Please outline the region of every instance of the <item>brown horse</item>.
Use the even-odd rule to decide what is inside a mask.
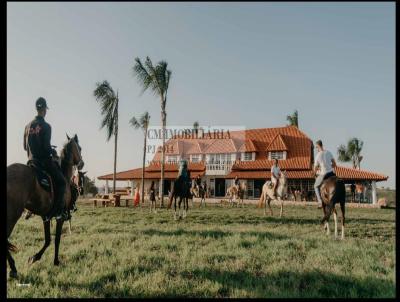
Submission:
[[[341,226],[342,230],[341,239],[344,239],[345,208],[345,199],[346,195],[344,182],[340,179],[335,176],[331,176],[323,182],[320,189],[322,201],[322,207],[324,214],[321,224],[325,224],[324,226],[329,236],[330,232],[328,223],[331,213],[333,212],[335,227],[335,240],[338,236],[337,223],[337,212],[335,206],[338,202],[340,205],[342,217],[341,222]]]
[[[10,277],[17,278],[17,272],[14,260],[10,253],[18,249],[8,241],[14,227],[25,209],[35,214],[43,217],[52,209],[53,205],[52,194],[44,190],[39,183],[33,168],[23,164],[16,163],[7,167],[7,259],[10,267]],[[81,155],[81,148],[79,145],[77,135],[70,139],[67,134],[68,141],[64,146],[61,152],[61,169],[66,180],[66,188],[64,198],[66,206],[69,210],[71,206],[71,199],[70,180],[72,176],[73,167],[77,166],[80,171],[84,165]],[[50,229],[50,221],[44,221],[45,243],[41,250],[33,256],[29,258],[29,263],[31,264],[41,259],[44,252],[50,244],[51,240]],[[58,255],[62,229],[64,221],[60,218],[56,223],[55,250],[54,265],[59,265],[59,259]]]

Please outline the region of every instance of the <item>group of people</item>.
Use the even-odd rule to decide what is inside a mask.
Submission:
[[[28,154],[29,162],[37,163],[50,174],[55,186],[54,208],[46,215],[45,220],[48,220],[55,216],[58,219],[66,217],[66,211],[64,203],[64,197],[66,182],[63,176],[60,166],[57,161],[58,157],[56,152],[51,145],[51,127],[44,119],[46,115],[48,108],[46,100],[41,97],[36,100],[37,116],[25,127],[23,145]],[[335,175],[334,170],[336,163],[331,152],[327,150],[324,150],[322,140],[317,140],[316,147],[318,152],[315,158],[313,169],[316,180],[314,186],[315,192],[319,205],[322,205],[320,190],[323,180],[331,176]],[[271,180],[275,197],[282,171],[281,171],[278,163],[278,159],[274,159],[274,162],[271,168]],[[190,172],[187,168],[187,164],[184,160],[180,166],[177,180],[180,179],[191,183]],[[195,184],[200,191],[201,186],[207,193],[207,186],[205,181],[202,185],[200,176],[196,176]],[[156,194],[153,180],[150,187],[150,200],[155,202]],[[140,197],[139,188],[136,186],[134,201],[136,206],[140,201]],[[239,180],[237,176],[234,181],[234,183],[240,191]],[[351,189],[354,192],[355,187]]]
[[[329,150],[324,150],[322,140],[316,141],[317,155],[316,155],[313,167],[313,172],[316,177],[314,188],[318,203],[318,208],[322,207],[322,200],[320,192],[320,188],[324,180],[330,177],[335,175],[334,169],[336,168],[336,163],[332,154]],[[279,184],[279,180],[282,172],[280,168],[278,163],[278,159],[275,158],[273,164],[271,168],[271,182],[273,186],[273,194],[276,199],[276,191]],[[234,183],[239,190],[239,180],[236,175]]]

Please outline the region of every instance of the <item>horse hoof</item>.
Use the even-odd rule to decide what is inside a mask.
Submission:
[[[60,261],[58,260],[54,260],[54,264],[55,266],[59,266],[60,265]]]
[[[9,277],[13,279],[17,279],[18,277],[17,271],[10,271],[9,273]]]
[[[29,265],[31,265],[37,261],[40,260],[35,256],[37,255],[29,257],[28,262]]]

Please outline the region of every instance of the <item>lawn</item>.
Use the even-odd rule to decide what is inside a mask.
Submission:
[[[20,250],[14,256],[20,276],[19,281],[9,279],[7,283],[7,297],[369,297],[395,297],[395,211],[391,209],[377,209],[347,208],[346,238],[342,241],[326,235],[319,224],[323,212],[315,206],[285,206],[284,218],[264,216],[262,211],[249,204],[242,208],[231,208],[212,205],[205,208],[191,208],[186,220],[174,221],[171,210],[161,210],[156,214],[150,214],[148,209],[118,208],[94,208],[81,204],[73,219],[71,236],[66,225],[61,243],[60,252],[61,266],[53,267],[54,241],[41,260],[30,267],[26,260],[40,249],[43,243],[42,223],[39,217],[19,221],[10,239]],[[278,215],[279,211],[275,206],[273,214]],[[19,282],[30,286],[18,286]],[[331,217],[331,231],[334,223]],[[52,233],[55,229],[53,222]]]

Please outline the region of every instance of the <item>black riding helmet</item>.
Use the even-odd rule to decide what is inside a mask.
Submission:
[[[39,110],[44,108],[49,109],[47,105],[47,104],[46,100],[42,97],[39,97],[36,101],[36,109]]]

